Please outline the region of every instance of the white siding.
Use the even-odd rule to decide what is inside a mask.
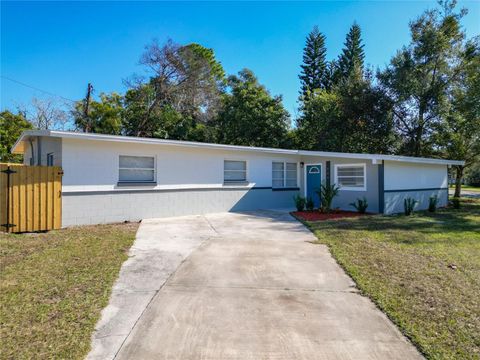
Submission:
[[[385,191],[392,190],[422,189],[437,188],[446,188],[448,183],[447,166],[445,165],[418,164],[408,163],[402,163],[386,161],[385,163],[384,180]]]

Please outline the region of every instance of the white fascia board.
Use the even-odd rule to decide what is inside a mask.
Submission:
[[[18,148],[21,142],[32,136],[47,136],[65,138],[130,143],[155,144],[160,145],[211,149],[241,151],[290,155],[315,156],[329,158],[367,159],[377,163],[382,160],[393,161],[432,164],[457,165],[464,165],[464,161],[449,160],[428,158],[422,158],[402,156],[373,154],[349,153],[314,151],[282,149],[242,146],[195,142],[149,138],[122,136],[98,134],[61,131],[47,130],[30,130],[22,133],[21,137],[17,141],[12,148],[12,153],[22,153]]]

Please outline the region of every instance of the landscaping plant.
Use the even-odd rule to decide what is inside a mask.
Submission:
[[[306,209],[309,211],[313,211],[314,207],[314,202],[312,198],[310,197],[308,197],[306,201]]]
[[[294,200],[297,211],[300,211],[298,212],[304,211],[306,203],[306,199],[298,194],[297,193],[294,197],[293,196]]]
[[[363,199],[358,198],[355,202],[349,204],[354,207],[358,212],[363,214],[366,213],[366,209],[368,208],[368,203],[366,197],[361,198]]]
[[[412,198],[408,197],[409,198],[404,199],[404,212],[406,216],[409,216],[414,213],[413,212],[415,207],[418,202],[418,201]]]
[[[438,196],[436,195],[429,197],[429,206],[428,208],[429,212],[435,212],[438,204]]]
[[[339,191],[339,187],[334,184],[330,184],[332,185],[321,185],[320,189],[316,191],[320,198],[321,206],[321,210],[324,212],[330,212],[332,207],[332,203],[335,196],[337,196]]]

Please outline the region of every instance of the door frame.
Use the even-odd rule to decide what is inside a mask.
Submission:
[[[304,166],[304,191],[303,191],[305,199],[307,196],[307,166],[320,166],[320,185],[324,179],[323,169],[324,167],[322,163],[305,163]]]

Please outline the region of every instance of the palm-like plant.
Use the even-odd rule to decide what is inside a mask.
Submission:
[[[333,199],[337,196],[340,188],[334,184],[329,185],[323,184],[322,184],[318,190],[316,192],[320,198],[321,208],[322,211],[327,213],[331,211]]]

